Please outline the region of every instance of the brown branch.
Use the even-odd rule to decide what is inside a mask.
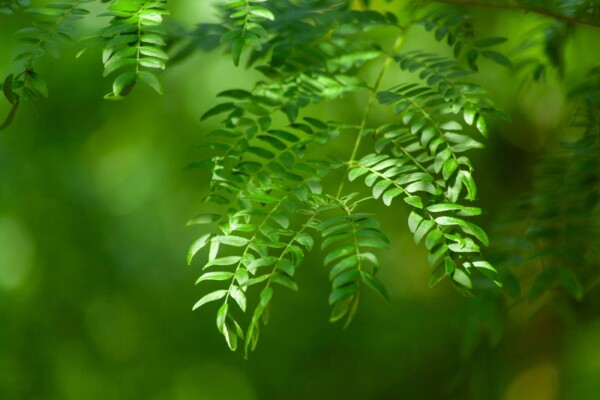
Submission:
[[[474,0],[432,0],[431,2],[445,3],[450,4],[486,8],[506,10],[521,12],[529,12],[552,18],[558,20],[573,24],[589,26],[600,30],[600,22],[598,22],[570,17],[562,14],[557,13],[545,8],[537,7],[528,7],[524,5],[514,4],[506,4],[482,2]]]

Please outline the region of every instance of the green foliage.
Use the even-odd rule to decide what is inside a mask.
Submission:
[[[39,97],[48,97],[48,87],[42,76],[35,71],[35,61],[47,54],[58,59],[60,53],[60,46],[74,41],[74,34],[72,22],[79,19],[88,14],[88,11],[80,6],[94,0],[65,0],[61,2],[51,3],[42,8],[29,7],[24,11],[40,17],[40,19],[35,21],[31,27],[22,28],[16,33],[24,44],[19,54],[15,57],[15,61],[23,66],[19,73],[8,75],[4,80],[2,87],[5,97],[12,106],[10,112],[1,126],[0,130],[7,128],[13,121],[22,99],[34,100]],[[25,6],[29,4],[28,2],[15,2],[14,4]]]
[[[537,276],[527,288],[529,301],[536,300],[558,284],[577,300],[581,300],[600,275],[599,262],[591,256],[590,251],[598,246],[598,226],[593,222],[600,197],[600,124],[598,117],[600,110],[600,83],[596,68],[591,81],[573,91],[571,96],[581,101],[571,120],[572,127],[580,130],[582,137],[576,140],[562,143],[562,152],[541,158],[535,167],[532,193],[518,201],[514,206],[513,215],[503,222],[503,231],[513,230],[521,225],[521,221],[528,221],[523,236],[506,235],[500,256],[519,266],[513,269],[515,274],[537,269]]]
[[[230,0],[218,6],[221,24],[201,24],[190,34],[181,29],[168,30],[163,19],[168,13],[166,0],[106,0],[109,22],[97,32],[86,35],[80,54],[89,48],[101,45],[104,76],[113,76],[111,92],[104,97],[111,100],[126,98],[140,80],[162,95],[163,89],[158,74],[167,67],[168,49],[177,63],[197,51],[224,47],[237,67],[243,61],[263,75],[251,88],[222,91],[219,102],[204,113],[200,120],[219,117],[219,127],[207,133],[202,147],[205,157],[191,166],[209,171],[210,183],[201,204],[201,214],[188,223],[204,230],[188,251],[187,264],[202,256],[204,269],[197,281],[204,293],[192,309],[219,304],[215,324],[232,351],[243,345],[245,355],[256,347],[261,327],[268,322],[274,296],[280,287],[297,291],[296,273],[308,252],[322,250],[324,266],[329,267],[331,320],[350,323],[358,309],[361,288],[366,286],[388,299],[387,291],[378,277],[380,252],[390,245],[375,215],[360,209],[381,200],[385,206],[407,209],[409,231],[417,245],[423,242],[427,250],[431,287],[446,279],[462,294],[470,296],[507,282],[491,263],[485,248],[490,245],[486,231],[473,220],[485,212],[472,204],[477,200],[476,172],[469,157],[472,151],[483,148],[495,119],[510,120],[488,97],[485,88],[474,82],[478,71],[488,66],[484,59],[511,70],[513,63],[501,50],[507,37],[478,35],[469,5],[532,12],[549,18],[548,22],[535,29],[516,51],[516,69],[529,69],[536,81],[540,81],[549,65],[564,76],[566,46],[577,24],[600,27],[600,8],[596,0],[563,0],[547,4],[536,0],[486,3],[457,0],[385,4],[396,12],[382,12],[369,1],[303,0]],[[585,85],[572,93],[583,101],[572,122],[583,131],[581,138],[565,145],[564,154],[545,157],[536,168],[534,194],[521,201],[518,218],[530,221],[524,239],[511,241],[500,261],[519,257],[522,265],[535,264],[541,271],[528,291],[533,301],[558,282],[579,300],[586,291],[585,281],[595,281],[597,270],[586,258],[586,252],[595,245],[595,227],[588,223],[598,203],[598,111],[598,85]],[[92,0],[67,0],[32,9],[25,0],[0,2],[0,13],[11,14],[22,8],[40,18],[17,32],[24,44],[15,60],[20,71],[6,76],[1,89],[12,108],[0,129],[10,126],[22,100],[48,96],[48,87],[36,68],[37,60],[47,54],[58,57],[60,46],[76,40],[72,22],[88,14],[83,5]],[[450,57],[426,50],[403,51],[409,31],[422,26],[438,41],[448,43]],[[310,106],[349,99],[365,104],[360,115],[345,115],[342,120],[330,121]],[[339,159],[327,155],[337,140],[353,143],[351,153]],[[376,123],[372,112],[377,106],[387,112],[385,123]],[[527,52],[533,48],[544,51],[547,61]],[[389,88],[385,76],[391,71],[397,75]],[[379,37],[395,37],[393,46]]]
[[[271,290],[267,301],[262,298],[272,282],[297,290],[294,275],[306,252],[311,250],[316,238],[308,233],[315,230],[320,234],[325,266],[330,267],[332,322],[346,318],[346,326],[356,313],[361,285],[366,285],[387,298],[387,292],[376,276],[380,266],[375,250],[388,248],[389,241],[373,215],[355,210],[359,205],[380,198],[389,206],[400,195],[412,209],[408,225],[417,242],[425,241],[432,269],[431,286],[448,276],[459,291],[469,295],[475,286],[472,281],[474,272],[479,271],[498,284],[496,271],[482,255],[481,248],[489,243],[483,229],[466,219],[481,214],[480,208],[460,204],[463,200],[474,201],[477,195],[471,163],[463,153],[484,146],[470,134],[487,135],[486,115],[506,117],[486,98],[480,86],[464,81],[471,73],[460,68],[456,61],[423,52],[397,53],[411,24],[401,25],[394,16],[330,5],[318,9],[286,2],[282,9],[272,6],[273,21],[269,27],[274,36],[255,48],[249,59],[266,77],[251,90],[229,90],[218,95],[233,100],[213,106],[201,119],[225,115],[220,128],[210,133],[205,148],[215,152],[194,166],[211,168],[211,189],[204,202],[216,211],[198,216],[191,224],[216,224],[216,229],[200,237],[191,247],[188,262],[203,248],[208,248],[207,271],[198,280],[225,280],[227,289],[218,288],[202,297],[195,308],[212,301],[223,301],[216,318],[218,327],[232,350],[244,331],[247,351],[256,347],[260,316],[270,308]],[[359,126],[347,121],[333,122],[303,115],[302,109],[311,104],[355,95],[367,91],[370,97]],[[356,140],[353,153],[348,161],[307,160],[312,145],[325,146],[339,135],[353,134]],[[345,193],[343,179],[336,190],[320,183],[336,166],[345,166],[349,181],[365,176],[364,198],[355,192]],[[406,71],[418,73],[424,84],[401,84],[384,91],[379,88],[385,74],[394,63]],[[381,105],[391,105],[399,121],[373,128],[367,126],[371,108],[378,99]],[[383,28],[396,30],[400,35],[391,53],[363,33]],[[373,87],[362,73],[362,66],[383,59],[379,76]],[[234,316],[252,303],[257,305],[246,330],[242,318]],[[258,303],[253,303],[247,295],[253,285],[264,285]],[[283,113],[287,118],[289,126],[273,126],[275,113]],[[365,135],[375,138],[375,147],[368,151],[360,142]],[[309,245],[297,244],[299,232]],[[304,17],[291,19],[285,16],[294,12]],[[375,152],[356,160],[358,152]]]
[[[164,70],[168,56],[162,48],[166,43],[166,29],[163,25],[163,16],[167,14],[166,0],[112,0],[108,6],[109,12],[100,15],[113,17],[108,26],[87,37],[79,54],[85,50],[96,45],[103,45],[104,76],[118,73],[113,82],[112,92],[106,95],[106,99],[120,99],[128,95],[139,80],[143,82],[162,94],[162,85],[156,74],[156,70]],[[52,2],[41,8],[28,7],[24,10],[39,17],[31,27],[22,28],[16,33],[24,44],[14,60],[24,67],[17,73],[9,74],[4,80],[2,87],[4,96],[12,106],[10,111],[0,129],[5,129],[13,122],[22,99],[35,100],[40,97],[48,97],[48,89],[45,81],[35,68],[35,62],[47,54],[58,59],[61,46],[76,43],[74,23],[90,13],[82,6],[94,0],[64,0],[59,2]],[[17,5],[28,6],[28,2],[20,1],[4,7],[0,10],[13,10]]]
[[[166,0],[114,0],[108,8],[109,12],[100,15],[112,17],[109,25],[90,37],[84,49],[99,44],[103,46],[102,59],[104,66],[104,77],[117,73],[114,79],[112,92],[106,95],[106,99],[115,100],[124,98],[131,92],[138,81],[142,81],[161,95],[163,91],[162,85],[157,77],[156,71],[164,70],[168,55],[162,48],[165,44],[166,29],[162,24],[164,15],[168,14],[166,7]]]
[[[4,1],[0,1],[0,13],[7,14],[11,14],[21,9],[30,5],[30,1],[28,0],[2,0]]]
[[[418,18],[420,24],[424,26],[426,30],[433,32],[436,40],[441,41],[445,40],[449,46],[453,48],[453,56],[458,58],[465,53],[469,68],[474,71],[479,71],[478,63],[480,56],[508,68],[512,68],[512,63],[506,56],[492,48],[507,41],[505,37],[490,37],[476,38],[470,16],[464,10],[455,6],[426,8],[424,15]]]
[[[220,42],[230,44],[233,61],[236,66],[239,64],[242,51],[245,46],[249,46],[258,51],[262,50],[262,42],[268,39],[269,33],[261,24],[265,21],[274,20],[275,17],[272,11],[265,7],[260,3],[266,3],[268,0],[231,0],[222,7],[227,12],[229,19],[229,31],[222,36]]]

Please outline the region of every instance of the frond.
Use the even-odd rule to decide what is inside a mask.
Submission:
[[[219,330],[233,350],[244,333],[246,353],[256,345],[261,319],[267,315],[273,294],[271,281],[295,290],[294,273],[315,240],[308,231],[315,230],[321,235],[321,247],[325,252],[324,265],[330,266],[332,321],[351,321],[358,306],[360,289],[366,285],[387,298],[386,290],[375,276],[380,264],[371,249],[386,248],[389,242],[373,215],[355,211],[364,201],[381,198],[388,205],[400,195],[412,209],[408,225],[417,243],[424,239],[430,253],[429,261],[433,269],[431,285],[449,275],[457,288],[468,295],[473,287],[472,272],[478,270],[498,284],[496,271],[481,255],[481,247],[489,245],[486,233],[467,218],[481,214],[481,209],[460,204],[464,200],[473,201],[477,195],[471,163],[463,153],[483,146],[472,134],[487,136],[486,116],[493,115],[503,117],[479,86],[461,80],[471,73],[460,68],[457,61],[421,52],[396,54],[408,28],[400,25],[393,15],[347,9],[347,5],[326,1],[318,3],[283,1],[263,4],[273,12],[274,20],[259,21],[269,33],[256,40],[248,59],[265,76],[251,91],[229,90],[218,95],[228,99],[208,110],[201,118],[222,117],[220,128],[210,133],[204,148],[211,154],[195,166],[210,168],[211,185],[203,204],[207,211],[190,222],[211,227],[190,247],[188,262],[202,249],[208,248],[207,268],[212,269],[199,280],[227,280],[228,287],[204,295],[194,308],[216,300],[224,301],[217,315]],[[364,175],[369,197],[343,193],[343,178],[335,195],[320,183],[324,176],[343,163],[308,158],[310,147],[327,145],[343,130],[358,134],[351,159],[345,164],[350,181]],[[363,91],[371,94],[360,125],[302,117],[302,110],[311,104],[339,99]],[[420,75],[423,84],[397,85],[383,92],[379,88],[386,70],[393,64]],[[247,286],[264,285],[246,331],[240,318],[233,315],[228,299],[233,298],[243,313],[247,302]],[[400,122],[376,128],[367,128],[370,109],[375,102],[392,106]],[[376,27],[395,31],[400,35],[392,51],[387,51],[363,33]],[[384,59],[384,65],[373,87],[362,74],[364,64]],[[376,152],[356,160],[361,138],[372,133],[376,141]],[[225,42],[235,35],[232,51],[241,53],[243,27],[224,33]],[[282,112],[290,124],[282,127],[274,114]]]
[[[138,81],[142,81],[160,94],[162,94],[162,85],[157,76],[157,71],[165,70],[165,64],[168,59],[167,53],[162,49],[165,45],[166,29],[163,25],[163,16],[168,14],[166,0],[115,0],[110,4],[108,12],[100,15],[112,17],[109,25],[87,39],[88,43],[83,47],[82,51],[92,46],[103,45],[102,59],[104,66],[104,76],[108,76],[114,73],[118,74],[113,81],[113,91],[104,97],[111,100],[122,99],[130,93]]]
[[[478,61],[482,57],[507,68],[512,68],[512,63],[505,55],[492,48],[507,41],[506,37],[491,37],[477,38],[474,31],[470,15],[466,13],[464,7],[452,5],[435,5],[426,7],[421,11],[421,15],[417,17],[418,23],[422,25],[427,31],[433,32],[436,40],[441,42],[444,41],[452,48],[454,57],[458,59],[465,53],[468,65],[471,70],[475,71],[479,71]]]
[[[434,89],[448,103],[449,111],[461,115],[463,120],[469,125],[474,125],[482,135],[487,136],[487,125],[485,121],[485,115],[492,115],[508,121],[507,115],[497,109],[490,100],[481,96],[486,92],[478,85],[461,80],[470,75],[469,71],[464,70],[458,66],[457,62],[438,55],[417,51],[396,55],[395,59],[401,69],[413,73],[418,73],[420,79],[424,81],[428,87]]]
[[[491,101],[483,97],[484,91],[478,86],[461,80],[471,73],[461,69],[454,60],[419,52],[412,52],[395,57],[402,69],[418,73],[425,84],[403,84],[377,94],[380,104],[393,106],[394,113],[400,117],[401,123],[388,124],[372,131],[377,139],[376,150],[382,154],[370,154],[353,164],[348,174],[350,181],[365,175],[365,184],[372,189],[373,197],[382,199],[389,206],[395,197],[401,196],[413,209],[409,217],[409,227],[417,245],[424,239],[429,252],[429,263],[433,270],[429,284],[434,285],[446,276],[450,276],[458,287],[467,291],[472,288],[471,271],[478,270],[500,285],[495,269],[482,258],[480,245],[488,246],[488,235],[478,226],[464,219],[482,214],[480,209],[459,204],[462,199],[473,201],[478,196],[470,160],[461,153],[484,146],[472,137],[468,130],[474,130],[483,136],[487,135],[486,115],[504,116]]]
[[[222,7],[231,22],[227,25],[229,30],[221,38],[221,43],[229,43],[234,64],[239,65],[241,54],[244,47],[249,46],[257,50],[261,50],[263,42],[268,38],[269,34],[262,24],[265,21],[272,21],[276,18],[271,10],[264,6],[267,0],[231,0]]]
[[[338,134],[337,130],[316,119],[306,117],[302,123],[296,122],[278,130],[271,127],[273,113],[281,111],[284,104],[264,90],[256,90],[257,94],[239,90],[225,91],[219,95],[234,100],[220,104],[204,114],[203,118],[226,114],[222,127],[210,133],[205,146],[213,154],[198,164],[211,170],[211,190],[204,200],[206,206],[215,209],[214,213],[203,214],[189,223],[217,225],[215,230],[202,236],[192,245],[188,257],[188,263],[203,247],[209,247],[208,261],[204,268],[221,268],[219,277],[230,277],[229,289],[221,289],[215,299],[225,299],[222,308],[219,312],[218,321],[230,320],[232,324],[218,322],[219,330],[223,334],[231,349],[235,350],[238,337],[243,337],[237,329],[240,319],[234,316],[228,306],[229,299],[236,301],[242,312],[246,312],[246,290],[255,285],[263,285],[259,302],[245,332],[245,353],[255,348],[258,339],[261,317],[266,323],[268,312],[268,305],[273,293],[271,282],[297,291],[294,274],[304,257],[304,253],[312,248],[314,240],[307,230],[314,229],[316,212],[314,207],[306,207],[313,202],[313,195],[321,192],[321,179],[332,168],[331,163],[310,159],[305,155],[310,147],[326,143]],[[214,272],[201,275],[199,281],[210,279]],[[201,299],[194,308],[199,307],[207,302]],[[232,248],[238,255],[230,256]]]
[[[389,248],[389,239],[381,232],[379,222],[375,219],[373,214],[354,212],[357,205],[365,199],[353,202],[357,192],[339,199],[332,198],[332,204],[328,208],[334,207],[342,212],[342,215],[330,217],[322,220],[317,227],[322,237],[321,249],[325,251],[324,265],[331,267],[329,276],[332,286],[332,291],[329,297],[329,303],[332,308],[330,320],[336,322],[346,317],[345,327],[352,321],[359,302],[359,289],[362,284],[369,286],[387,300],[389,296],[384,286],[375,276],[380,268],[380,264],[376,255],[366,249],[375,248],[385,249]]]
[[[496,271],[490,264],[481,258],[481,245],[487,246],[489,242],[486,233],[478,226],[464,218],[481,215],[481,208],[463,206],[451,201],[444,196],[439,183],[435,183],[433,175],[426,170],[420,169],[409,155],[394,157],[383,155],[371,154],[358,161],[348,174],[351,181],[365,175],[365,185],[372,188],[373,198],[381,198],[388,207],[395,197],[402,196],[405,202],[413,208],[407,223],[417,245],[423,240],[430,253],[428,261],[433,270],[429,285],[433,286],[446,276],[450,276],[460,289],[472,290],[471,271],[478,270],[498,283]],[[461,180],[460,175],[456,179]]]

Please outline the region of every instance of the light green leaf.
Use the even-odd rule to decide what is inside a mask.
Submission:
[[[273,282],[279,284],[288,288],[294,291],[298,291],[298,287],[297,284],[292,277],[291,277],[285,273],[280,271],[277,271],[272,275],[271,280]]]
[[[227,245],[237,247],[242,247],[247,245],[249,241],[249,239],[237,236],[230,235],[228,236],[216,236],[211,239],[211,241],[216,242]]]
[[[231,272],[222,271],[218,271],[216,272],[209,272],[205,273],[198,278],[196,282],[196,284],[197,284],[203,281],[222,281],[231,279],[235,275]]]
[[[470,278],[466,273],[459,269],[456,269],[453,274],[452,277],[453,280],[462,286],[467,287],[465,288],[471,289],[472,287],[472,283]]]
[[[234,299],[242,311],[245,312],[246,310],[246,296],[242,289],[239,287],[235,285],[234,284],[231,288],[230,292],[230,296]]]
[[[147,84],[148,85],[158,93],[162,95],[163,93],[163,89],[162,84],[155,74],[151,72],[147,71],[138,71],[137,74],[140,80]]]
[[[195,310],[205,304],[209,302],[215,301],[221,299],[225,297],[228,291],[226,290],[218,290],[204,296],[194,305],[192,310]]]
[[[195,241],[191,246],[188,252],[187,259],[188,266],[189,265],[191,265],[191,262],[195,254],[204,247],[205,247],[207,243],[208,243],[211,236],[210,232],[209,234],[205,234]]]
[[[127,72],[119,75],[115,79],[113,83],[113,92],[114,96],[127,96],[131,91],[135,85],[137,76],[136,76],[135,72]]]

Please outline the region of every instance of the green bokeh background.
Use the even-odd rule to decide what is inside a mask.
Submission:
[[[382,253],[382,279],[391,291],[390,305],[368,292],[363,296],[355,322],[346,330],[328,323],[328,279],[318,254],[307,258],[297,276],[300,292],[276,290],[270,325],[262,331],[259,347],[246,362],[239,353],[230,353],[215,327],[212,307],[191,313],[191,307],[204,291],[193,284],[201,269],[199,259],[189,268],[184,260],[189,246],[202,232],[184,224],[201,211],[208,175],[185,167],[200,157],[198,145],[216,121],[200,122],[197,117],[214,103],[217,92],[235,87],[250,88],[257,73],[233,67],[229,57],[217,51],[197,54],[164,73],[165,95],[161,97],[141,86],[123,103],[102,100],[111,83],[103,79],[99,54],[92,51],[75,61],[76,48],[65,49],[60,60],[46,59],[38,67],[48,82],[51,96],[37,105],[25,104],[12,128],[0,133],[0,399],[157,399],[173,400],[338,399],[600,399],[600,328],[598,292],[590,294],[583,304],[550,306],[531,317],[512,313],[506,318],[504,340],[492,347],[484,340],[469,357],[461,350],[471,309],[486,306],[484,300],[465,300],[446,283],[429,290],[425,250],[414,246],[406,228],[406,209],[373,205],[392,241],[392,250]],[[538,153],[553,146],[562,136],[561,123],[570,108],[564,97],[569,85],[585,81],[584,72],[597,58],[598,31],[583,28],[567,51],[569,69],[564,84],[550,78],[546,84],[526,84],[503,69],[487,63],[479,78],[499,105],[513,116],[513,124],[494,124],[487,149],[474,156],[480,191],[480,205],[489,211],[481,224],[488,229],[512,198],[530,188],[530,166]],[[511,13],[476,10],[483,34],[510,34],[513,45],[543,19]],[[28,15],[0,16],[0,75],[14,71],[13,57],[18,45],[12,33],[30,19]],[[188,25],[215,20],[209,1],[182,1],[172,4],[173,18]],[[364,97],[311,108],[312,113],[328,118],[353,118],[361,113]],[[448,51],[419,28],[413,29],[406,47]],[[354,138],[341,137],[332,151],[343,159],[348,155]],[[376,109],[373,124],[389,117],[384,109]],[[391,83],[407,77],[394,70],[387,79]],[[391,41],[388,32],[375,32],[385,44]],[[0,102],[0,116],[8,112],[8,103]],[[92,20],[83,27],[88,30],[103,22]]]

